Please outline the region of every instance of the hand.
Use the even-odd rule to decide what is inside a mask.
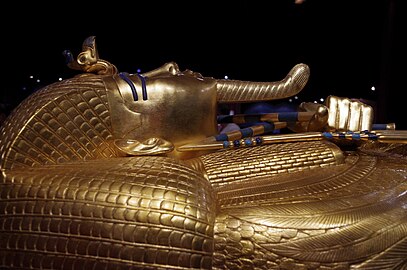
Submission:
[[[372,107],[362,102],[345,98],[333,96],[329,96],[326,101],[326,105],[329,112],[328,116],[327,131],[358,131],[371,130],[372,128],[374,112]]]
[[[287,127],[291,130],[295,132],[306,132],[319,131],[323,131],[326,126],[328,119],[328,108],[324,105],[311,102],[302,102],[299,106],[298,110],[301,112],[312,112],[313,114],[312,118],[308,121],[299,121],[295,123],[288,123]]]

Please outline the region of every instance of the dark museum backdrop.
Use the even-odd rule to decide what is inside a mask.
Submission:
[[[369,1],[350,1],[281,0],[277,1],[224,1],[220,4],[183,2],[140,2],[127,5],[122,2],[86,6],[72,2],[67,5],[42,7],[34,3],[27,5],[14,4],[4,11],[10,18],[2,17],[2,44],[3,78],[0,100],[1,111],[7,114],[26,97],[43,86],[78,74],[66,66],[62,52],[68,48],[76,56],[80,51],[83,40],[89,36],[96,36],[96,42],[100,57],[116,65],[119,70],[131,73],[148,71],[170,61],[176,61],[182,70],[190,69],[211,77],[258,81],[274,81],[282,79],[295,64],[302,62],[310,65],[311,77],[303,91],[297,97],[277,102],[296,105],[303,101],[314,101],[322,103],[329,94],[361,99],[375,106],[375,122],[380,123],[395,122],[398,129],[407,129],[403,111],[405,104],[403,59],[405,55],[401,42],[402,25],[401,20],[402,12],[401,1],[393,0]]]

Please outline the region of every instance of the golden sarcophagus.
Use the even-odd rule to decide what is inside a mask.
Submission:
[[[99,58],[93,36],[84,41],[82,53],[70,62],[70,67],[83,70],[77,76],[46,86],[23,101],[7,119],[1,128],[0,139],[0,268],[5,269],[405,269],[407,265],[407,161],[406,132],[396,130],[372,131],[373,112],[369,106],[345,98],[330,96],[326,105],[303,104],[294,121],[283,121],[282,116],[270,115],[257,119],[270,124],[260,124],[248,129],[229,132],[219,140],[217,126],[217,107],[219,103],[252,102],[285,98],[297,94],[306,84],[310,73],[307,64],[298,64],[279,82],[250,82],[214,79],[188,70],[180,71],[176,63],[168,63],[157,69],[143,74],[119,73],[114,65]],[[268,136],[266,132],[279,126],[290,127],[295,133]],[[240,122],[254,117],[237,116],[230,121]]]

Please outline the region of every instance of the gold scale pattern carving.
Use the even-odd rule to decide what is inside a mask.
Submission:
[[[1,139],[2,171],[7,173],[0,174],[0,266],[10,268],[37,269],[96,269],[161,268],[170,269],[211,268],[213,252],[213,230],[215,214],[213,192],[208,182],[198,173],[173,159],[160,157],[122,158],[108,141],[112,138],[110,116],[105,87],[100,77],[88,77],[85,84],[80,77],[51,85],[36,93],[20,105],[10,119],[18,119],[18,122],[8,122],[3,126]],[[40,108],[32,113],[32,108]]]
[[[29,269],[83,269],[87,267],[98,269],[125,269],[125,267],[161,267],[169,269],[192,268],[208,268],[211,264],[213,248],[214,199],[208,182],[194,171],[168,158],[134,157],[90,161],[78,164],[50,165],[14,171],[1,181],[0,214],[0,227],[2,231],[0,246],[0,264]],[[36,261],[36,254],[46,256]]]
[[[54,164],[76,160],[103,158],[117,156],[117,151],[108,141],[112,136],[109,111],[105,87],[100,78],[89,78],[86,83],[76,78],[53,84],[35,93],[18,107],[12,117],[8,118],[14,120],[4,123],[0,131],[2,144],[0,150],[2,161],[1,168],[10,169],[45,164]],[[32,108],[39,108],[37,112],[33,112]]]
[[[242,182],[218,188],[218,201],[221,209],[216,218],[214,269],[403,269],[407,263],[407,214],[404,208],[407,202],[406,190],[407,186],[403,176],[407,171],[407,161],[388,157],[378,157],[354,153],[347,156],[345,164],[333,167],[298,172],[283,176],[260,179],[250,184]],[[383,183],[383,177],[390,180]]]
[[[333,144],[321,142],[306,142],[302,143],[267,145],[255,148],[247,148],[237,149],[233,151],[220,151],[205,155],[200,157],[207,176],[209,180],[215,188],[219,186],[226,185],[237,182],[255,178],[275,175],[290,172],[322,167],[337,164],[342,162],[342,157],[335,157],[335,154],[340,152],[339,148]]]

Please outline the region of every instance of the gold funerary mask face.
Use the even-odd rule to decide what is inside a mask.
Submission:
[[[217,133],[216,116],[218,103],[235,103],[264,101],[284,98],[295,95],[302,90],[308,80],[309,74],[309,67],[304,64],[298,64],[294,66],[283,80],[268,82],[249,82],[234,80],[216,80],[210,77],[203,77],[198,73],[187,70],[181,72],[175,62],[168,63],[159,68],[143,74],[117,73],[116,67],[98,56],[94,37],[90,37],[83,42],[83,51],[74,62],[71,54],[67,51],[68,67],[103,76],[103,80],[107,90],[113,133],[116,140],[133,140],[123,142],[119,145],[133,145],[138,149],[147,149],[150,154],[154,153],[151,141],[155,145],[162,141],[164,145],[172,144],[174,148],[169,148],[164,152],[160,148],[155,154],[169,152],[177,146],[204,139]],[[142,145],[137,143],[144,140],[148,143]],[[181,154],[173,151],[172,155],[180,156]]]
[[[216,97],[216,80],[209,77],[203,77],[198,73],[187,70],[181,73],[175,63],[169,63],[156,70],[143,74],[131,74],[121,73],[105,78],[111,111],[113,129],[116,138],[125,139],[134,139],[141,141],[151,138],[161,138],[171,142],[176,146],[195,141],[201,140],[209,136],[215,135],[217,130],[216,125],[217,102]]]

